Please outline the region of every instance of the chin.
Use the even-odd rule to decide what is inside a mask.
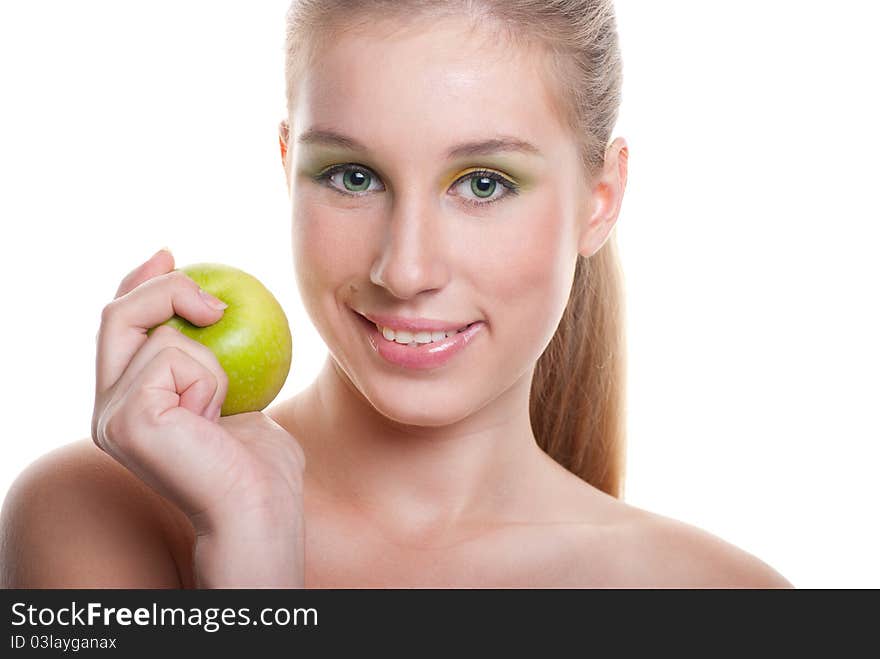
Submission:
[[[423,386],[389,387],[376,386],[359,389],[370,405],[380,414],[388,419],[404,426],[435,427],[447,426],[458,422],[472,414],[482,405],[483,401],[477,401],[467,388],[427,383]]]

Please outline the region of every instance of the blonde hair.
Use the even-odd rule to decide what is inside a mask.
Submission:
[[[492,28],[514,46],[538,46],[543,52],[559,115],[578,141],[581,165],[589,178],[602,167],[620,104],[622,69],[615,18],[610,0],[293,0],[287,15],[286,45],[286,73],[288,112],[292,119],[301,78],[322,46],[343,31],[365,25],[375,27],[381,19],[437,18],[442,15],[471,16],[474,30]],[[616,246],[616,236],[613,230],[601,249],[589,258],[578,256],[568,303],[555,333],[537,363],[531,385],[530,402],[531,425],[539,446],[560,464],[595,487],[615,497],[622,497],[625,465],[625,328],[623,308],[623,278]]]

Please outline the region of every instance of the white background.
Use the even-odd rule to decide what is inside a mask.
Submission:
[[[618,227],[629,295],[629,438],[627,501],[703,528],[764,559],[799,587],[880,587],[878,515],[880,321],[877,300],[880,205],[876,195],[878,171],[877,8],[867,2],[797,2],[742,0],[738,3],[617,0],[625,67],[624,101],[617,134],[627,137],[631,150],[629,183]],[[283,18],[288,0],[255,3],[175,2],[82,2],[0,3],[0,217],[2,221],[2,400],[5,404],[0,495],[26,465],[46,451],[88,435],[94,384],[94,342],[101,310],[125,274],[163,246],[172,247],[179,265],[200,261],[223,261],[255,274],[275,293],[289,314],[294,336],[294,366],[281,397],[289,397],[312,380],[327,352],[298,301],[290,253],[288,205],[275,132],[283,113]]]

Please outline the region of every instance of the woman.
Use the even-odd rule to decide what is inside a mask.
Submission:
[[[783,587],[791,584],[760,560],[696,528],[623,503],[623,341],[620,284],[613,234],[626,183],[628,149],[623,139],[610,140],[618,109],[621,71],[612,7],[605,1],[350,2],[303,0],[292,4],[288,19],[288,117],[280,126],[281,154],[291,198],[294,264],[302,301],[331,352],[321,374],[308,389],[262,413],[218,417],[228,381],[211,352],[171,328],[145,333],[175,313],[203,326],[221,319],[224,305],[177,271],[170,253],[162,250],[127,276],[103,314],[98,338],[92,438],[48,454],[19,477],[4,506],[4,585],[22,587],[507,587],[638,586]]]

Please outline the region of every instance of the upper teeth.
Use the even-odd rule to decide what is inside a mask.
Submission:
[[[377,327],[385,339],[402,344],[424,344],[442,340],[459,332],[464,329],[448,331],[435,331],[431,332],[427,331],[412,332],[404,330],[394,330],[390,328],[377,325]]]

